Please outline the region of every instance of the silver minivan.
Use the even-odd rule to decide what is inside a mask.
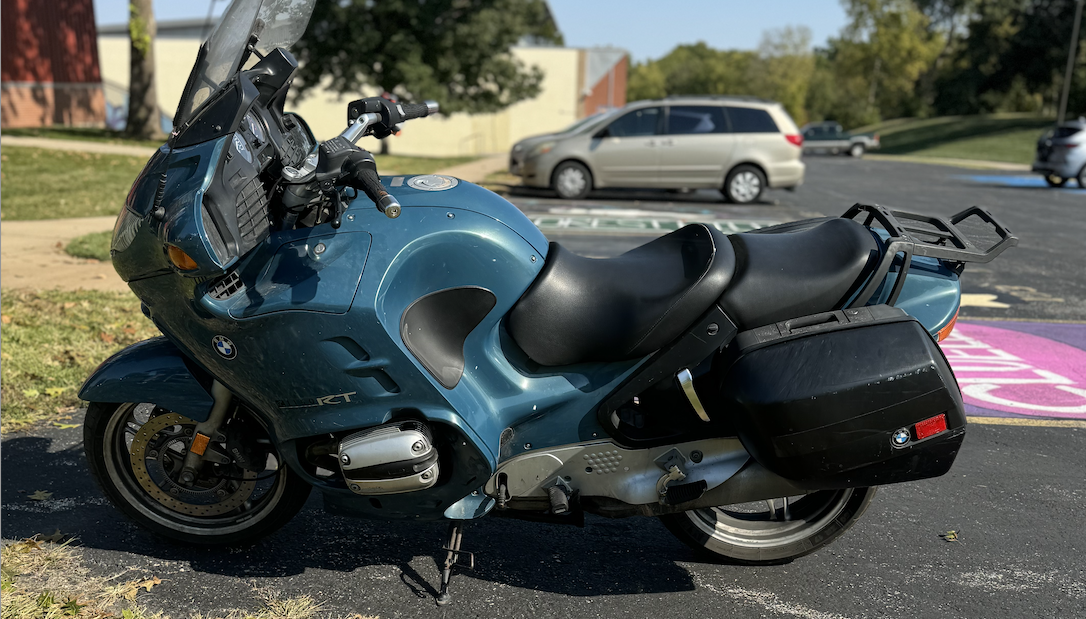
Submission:
[[[698,96],[639,101],[613,111],[584,119],[562,132],[528,138],[514,145],[510,157],[510,172],[528,186],[553,189],[561,198],[576,199],[586,196],[590,190],[611,187],[677,189],[715,188],[721,190],[728,202],[747,203],[757,200],[766,188],[793,188],[803,183],[805,167],[801,160],[803,138],[791,117],[779,103],[750,97]]]

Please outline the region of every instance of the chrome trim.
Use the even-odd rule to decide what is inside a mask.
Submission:
[[[689,369],[684,368],[678,372],[676,376],[685,395],[700,419],[705,422],[709,422],[710,419],[694,388],[693,381],[693,377]]]
[[[428,114],[433,114],[439,111],[439,106],[438,102],[431,100],[425,100],[424,103],[428,110]]]

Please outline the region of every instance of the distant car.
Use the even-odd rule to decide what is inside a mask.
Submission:
[[[804,140],[804,152],[827,151],[833,154],[846,153],[853,157],[862,157],[866,151],[873,150],[880,148],[879,134],[852,134],[843,130],[841,125],[833,121],[826,122],[807,124],[802,129]]]
[[[805,167],[801,160],[803,139],[792,119],[779,103],[748,97],[698,96],[639,101],[573,126],[560,133],[528,138],[512,146],[509,170],[528,186],[553,189],[562,199],[581,199],[593,189],[615,187],[677,189],[715,188],[721,191],[730,202],[749,203],[758,199],[766,188],[793,188],[803,183]]]
[[[1041,173],[1050,187],[1063,187],[1069,179],[1075,178],[1080,188],[1086,188],[1086,118],[1079,118],[1078,120],[1066,122],[1047,130],[1038,141],[1035,160],[1032,166],[1032,171]]]

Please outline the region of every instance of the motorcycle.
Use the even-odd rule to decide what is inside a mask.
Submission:
[[[936,341],[951,333],[960,303],[959,277],[968,262],[988,262],[1018,240],[985,210],[973,207],[946,220],[858,203],[841,217],[807,220],[729,236],[706,224],[691,224],[612,259],[586,259],[548,240],[517,208],[493,192],[442,174],[380,177],[371,155],[353,144],[363,135],[386,137],[403,122],[435,113],[436,103],[404,104],[378,97],[351,102],[343,134],[319,143],[301,117],[283,110],[297,62],[288,50],[307,25],[313,0],[235,0],[200,50],[168,138],[136,179],[117,220],[111,244],[112,263],[163,335],[131,346],[103,362],[85,382],[85,449],[91,472],[104,493],[125,515],[159,535],[190,544],[221,545],[252,543],[291,520],[316,487],[330,513],[382,519],[447,520],[450,524],[438,603],[448,603],[452,568],[471,554],[461,551],[464,523],[490,514],[582,526],[585,515],[658,517],[681,541],[717,559],[754,565],[787,562],[833,542],[865,512],[878,486],[940,476],[950,469],[967,430],[961,393]],[[999,239],[987,247],[963,233],[968,221]]]

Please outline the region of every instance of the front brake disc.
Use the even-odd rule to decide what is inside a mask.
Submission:
[[[217,516],[241,507],[249,498],[255,489],[257,473],[245,470],[242,474],[243,479],[235,488],[231,488],[231,482],[239,481],[224,478],[198,479],[197,484],[187,487],[180,484],[170,475],[170,462],[174,470],[180,470],[176,462],[183,459],[187,446],[185,427],[195,429],[196,422],[179,414],[169,413],[151,418],[136,431],[130,447],[130,458],[133,474],[142,488],[159,503],[174,511],[192,516]],[[180,426],[182,431],[169,431],[176,426]],[[198,485],[202,481],[207,485]]]

